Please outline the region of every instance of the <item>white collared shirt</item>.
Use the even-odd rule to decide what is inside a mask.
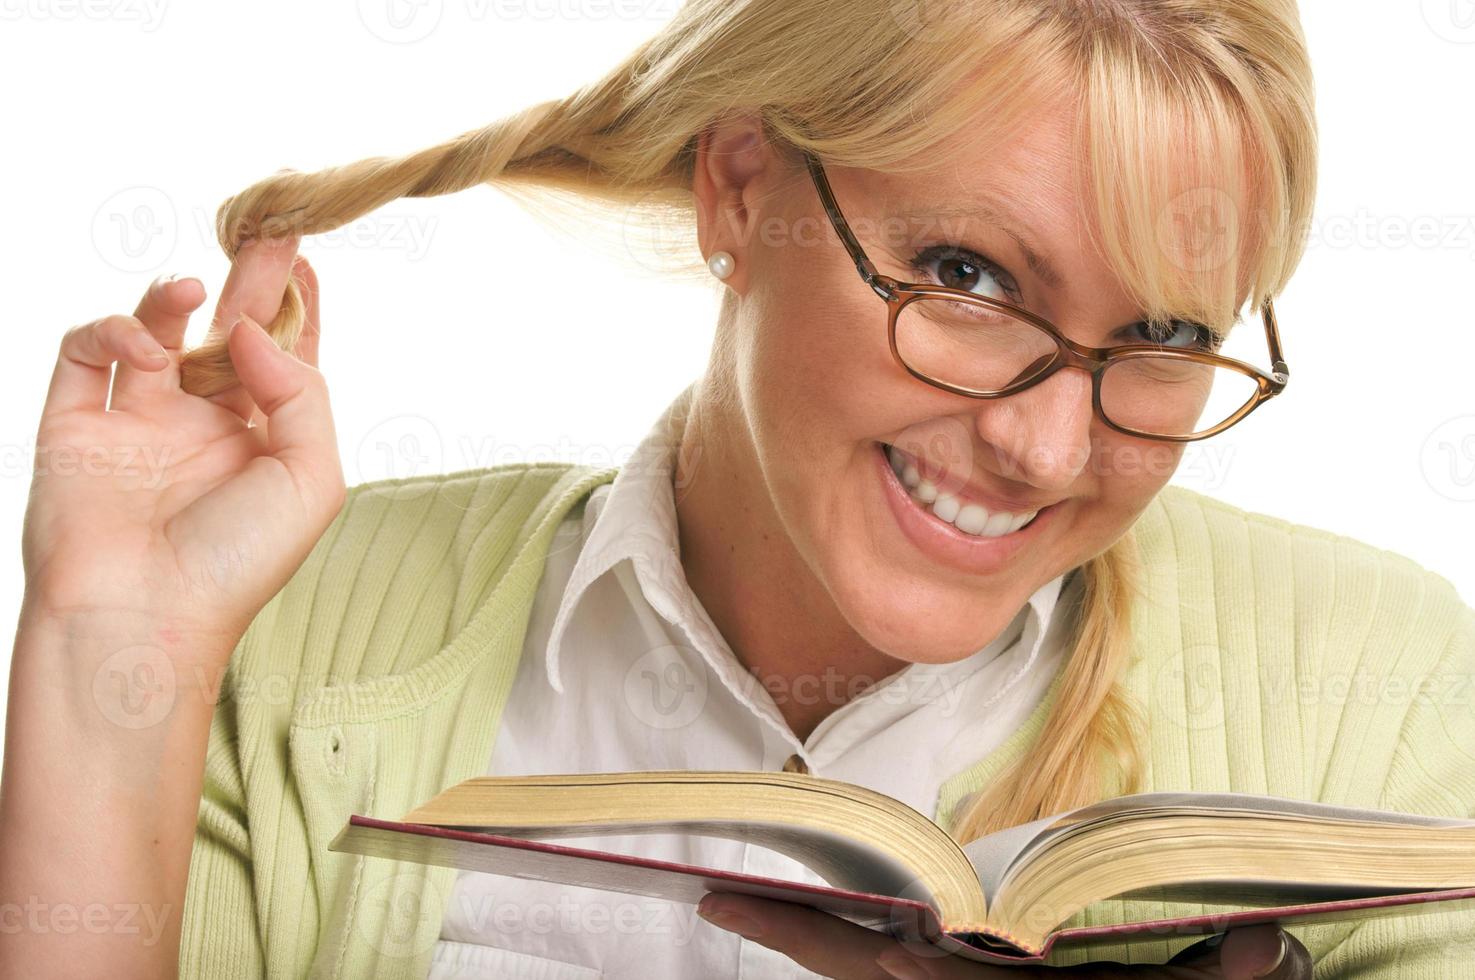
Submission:
[[[890,795],[934,819],[940,784],[995,749],[1036,707],[1060,664],[1065,619],[1051,614],[1081,576],[1062,575],[1038,589],[998,638],[961,662],[910,665],[833,710],[803,741],[795,736],[779,711],[775,698],[840,698],[838,677],[803,677],[782,690],[765,687],[743,668],[690,589],[680,562],[673,477],[675,455],[694,387],[689,385],[670,405],[611,483],[595,489],[582,512],[572,511],[555,533],[488,771],[495,775],[642,770],[778,770],[796,754],[814,775],[844,780]],[[632,895],[461,871],[450,894],[429,977],[433,980],[593,980],[598,977],[655,980],[726,977],[760,980],[815,977],[784,956],[706,923],[688,906]],[[743,842],[672,835],[567,838],[574,845],[813,883],[822,880],[790,858]]]

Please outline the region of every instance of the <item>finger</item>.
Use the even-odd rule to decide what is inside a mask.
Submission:
[[[1292,935],[1272,923],[1229,930],[1219,948],[1219,963],[1225,980],[1251,980],[1256,977],[1271,980],[1311,980],[1313,972],[1312,958],[1303,944]]]
[[[175,351],[181,350],[190,315],[204,300],[206,293],[203,283],[196,277],[179,278],[171,276],[156,279],[145,293],[134,312],[134,316],[145,324],[154,338],[165,348]]]
[[[315,271],[305,256],[299,254],[294,262],[292,275],[297,281],[303,300],[305,313],[303,330],[294,349],[294,354],[301,360],[314,367],[318,367],[319,342],[321,327],[318,280]]]
[[[205,298],[203,282],[194,278],[177,279],[161,277],[150,284],[134,313],[134,317],[144,324],[152,337],[170,353],[169,363],[162,370],[140,370],[125,361],[119,363],[113,374],[111,408],[128,410],[150,395],[179,389],[179,373],[177,361],[191,313],[198,308]]]
[[[254,239],[241,245],[233,261],[214,313],[206,341],[225,336],[243,312],[261,325],[269,325],[276,318],[290,276],[300,235],[279,239]],[[207,397],[249,421],[256,417],[248,396],[240,385]]]
[[[233,261],[212,319],[207,340],[225,336],[239,315],[244,313],[260,324],[270,324],[280,307],[282,296],[292,272],[300,235],[277,239],[253,239],[241,245]]]
[[[899,944],[883,934],[819,911],[791,903],[763,899],[732,893],[708,893],[698,905],[698,913],[714,924],[783,954],[801,966],[820,975],[848,980],[892,980],[892,975],[877,964],[877,957],[884,951]]]
[[[112,362],[124,359],[140,369],[158,371],[169,363],[168,357],[137,318],[120,314],[110,316],[71,328],[64,334],[43,409],[43,415],[78,410],[103,410],[107,406]]]
[[[909,980],[1015,980],[1046,980],[1063,976],[1071,971],[1035,966],[1004,966],[982,963],[949,953],[922,942],[895,943],[879,955],[876,962],[885,972],[885,977]],[[1127,969],[1118,964],[1092,964],[1093,969],[1081,974],[1082,980],[1130,980],[1120,970]]]
[[[1043,980],[1061,975],[1065,971],[1029,966],[1004,967],[986,964],[949,954],[935,948],[930,954],[896,944],[893,948],[885,951],[879,956],[877,962],[888,979],[924,980]],[[1093,971],[1082,976],[1081,980],[1118,980],[1121,974],[1105,970]]]
[[[244,388],[266,419],[266,444],[269,455],[288,469],[305,500],[325,503],[342,489],[343,479],[326,384],[321,372],[280,348],[259,325],[245,317],[227,337],[229,352]],[[243,512],[250,510],[250,480],[237,481],[243,493]]]

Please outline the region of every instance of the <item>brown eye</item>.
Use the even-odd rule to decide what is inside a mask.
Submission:
[[[1212,351],[1220,347],[1220,339],[1212,330],[1200,324],[1184,320],[1174,320],[1165,326],[1161,325],[1153,326],[1144,321],[1131,326],[1125,342],[1177,348]]]
[[[970,250],[953,246],[930,246],[919,251],[911,260],[910,267],[939,285],[1018,304],[1021,300],[1021,294],[1011,276],[985,257]]]

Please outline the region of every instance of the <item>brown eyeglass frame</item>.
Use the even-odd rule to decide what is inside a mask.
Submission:
[[[969,398],[1003,398],[1038,384],[1065,367],[1079,367],[1092,374],[1094,415],[1110,428],[1135,437],[1174,442],[1196,441],[1218,434],[1247,417],[1258,406],[1283,391],[1290,377],[1282,352],[1272,300],[1268,296],[1260,307],[1272,363],[1271,374],[1247,362],[1217,354],[1149,345],[1122,345],[1103,349],[1081,345],[1064,336],[1053,323],[1027,310],[1001,300],[935,284],[903,282],[878,272],[851,231],[839,207],[818,158],[806,149],[801,151],[828,216],[863,280],[888,304],[888,340],[893,357],[904,370],[925,383]],[[1046,368],[1001,390],[989,392],[952,385],[913,369],[900,355],[896,341],[896,326],[899,313],[907,304],[924,296],[940,294],[1001,311],[1036,325],[1056,341],[1059,352]],[[1101,376],[1107,365],[1116,361],[1149,355],[1195,361],[1239,371],[1257,382],[1256,396],[1213,428],[1189,435],[1169,435],[1138,430],[1118,424],[1106,416],[1101,405]]]

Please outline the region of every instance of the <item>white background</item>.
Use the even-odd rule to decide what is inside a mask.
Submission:
[[[6,144],[0,193],[5,350],[0,374],[0,620],[13,625],[23,587],[19,547],[37,420],[63,330],[109,312],[130,312],[149,281],[166,271],[201,276],[210,294],[187,339],[198,344],[228,267],[212,233],[219,202],[279,167],[306,170],[420,149],[596,79],[673,14],[678,0],[376,0],[347,3],[0,0],[0,112]],[[1319,203],[1304,264],[1277,304],[1292,382],[1287,392],[1230,433],[1190,450],[1175,480],[1247,508],[1356,537],[1405,554],[1452,580],[1467,601],[1475,600],[1475,323],[1475,9],[1468,0],[1307,0],[1302,9],[1317,78],[1322,146]],[[711,284],[664,281],[633,261],[541,223],[493,189],[481,187],[449,197],[394,203],[342,230],[304,243],[323,284],[322,368],[329,378],[347,481],[469,468],[528,458],[621,464],[671,397],[704,368],[719,296]]]

